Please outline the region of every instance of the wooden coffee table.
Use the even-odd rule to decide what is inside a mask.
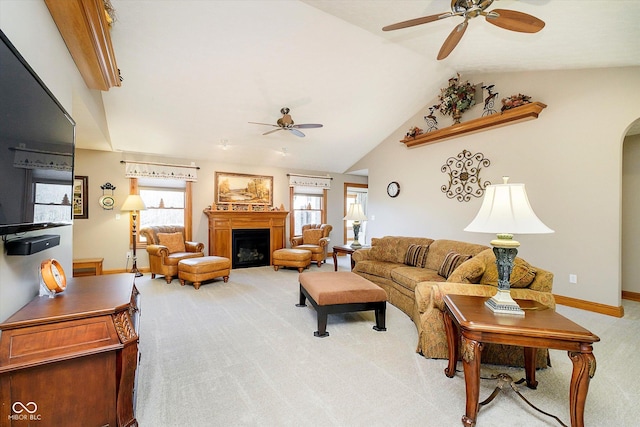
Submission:
[[[475,426],[479,402],[480,360],[483,343],[494,343],[524,346],[526,381],[528,387],[535,389],[537,385],[535,378],[535,354],[537,348],[545,348],[567,350],[573,366],[569,396],[571,427],[584,427],[584,409],[590,379],[595,375],[596,361],[592,351],[592,344],[600,340],[596,335],[550,309],[531,301],[518,301],[525,312],[525,316],[496,315],[485,306],[486,297],[455,295],[444,295],[444,301],[446,310],[445,321],[449,351],[449,362],[444,374],[453,378],[459,353],[461,352],[464,371],[466,392],[466,412],[462,419],[463,426]]]
[[[337,271],[338,266],[337,261],[337,257],[338,253],[342,253],[352,255],[356,250],[370,248],[367,244],[359,248],[353,248],[349,245],[333,245],[333,251],[334,271]],[[355,267],[355,263],[351,257],[351,271]]]

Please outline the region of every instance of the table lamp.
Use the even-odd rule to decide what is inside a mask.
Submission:
[[[133,261],[131,273],[135,273],[135,277],[139,277],[143,275],[138,269],[137,266],[136,247],[137,241],[137,231],[136,233],[138,211],[147,209],[140,195],[130,194],[126,199],[121,208],[122,211],[130,211],[132,219],[132,226],[133,258],[132,256]]]
[[[342,219],[353,221],[354,240],[350,246],[355,249],[361,248],[363,246],[358,242],[358,238],[360,226],[360,221],[368,220],[363,211],[360,203],[354,203],[349,206],[348,214]]]
[[[526,193],[524,184],[508,184],[509,177],[503,177],[503,184],[490,185],[486,188],[483,202],[478,213],[474,219],[464,230],[469,232],[496,233],[498,238],[491,241],[496,258],[496,262],[498,273],[498,293],[487,301],[486,305],[495,313],[518,315],[523,316],[524,312],[512,298],[510,294],[510,277],[520,243],[512,239],[514,234],[533,234],[554,233],[536,215],[531,207]]]

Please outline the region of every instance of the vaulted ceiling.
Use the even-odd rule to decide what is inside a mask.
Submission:
[[[226,163],[257,164],[342,173],[431,101],[452,75],[482,72],[640,66],[640,0],[496,0],[490,8],[510,9],[534,15],[547,23],[543,30],[535,34],[514,33],[489,24],[481,17],[471,20],[464,38],[448,58],[437,62],[436,57],[442,43],[461,18],[453,17],[402,30],[383,32],[381,27],[400,21],[451,10],[449,0],[256,0],[111,0],[117,16],[111,34],[119,68],[124,79],[122,85],[102,94],[109,132],[99,131],[88,121],[78,120],[78,148],[94,148],[193,159],[211,159]],[[288,107],[295,123],[322,123],[323,128],[303,129],[304,139],[284,130],[262,136],[273,127],[247,122],[276,123],[282,107]],[[74,114],[85,115],[80,107]]]

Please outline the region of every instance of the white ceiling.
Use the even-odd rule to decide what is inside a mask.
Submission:
[[[630,66],[640,66],[640,0],[497,0],[490,8],[512,9],[534,15],[546,22],[545,28],[537,34],[514,33],[489,24],[482,18],[473,19],[462,41],[446,60],[436,61],[437,52],[447,35],[463,18],[454,17],[411,28],[389,32],[380,31],[383,26],[408,19],[448,11],[451,3],[447,0],[398,1],[394,0],[231,0],[112,0],[117,19],[111,32],[117,61],[124,79],[122,86],[103,93],[108,136],[87,122],[82,108],[74,109],[78,125],[78,146],[192,159],[212,159],[226,163],[265,164],[290,168],[342,173],[428,104],[456,71],[466,75],[478,72]],[[304,129],[304,139],[283,130],[263,137],[262,133],[274,128],[247,122],[276,123],[282,107],[289,107],[295,123],[323,123],[323,129]],[[226,139],[229,149],[221,149]]]

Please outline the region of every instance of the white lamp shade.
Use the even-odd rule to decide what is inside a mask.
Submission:
[[[521,234],[536,234],[553,233],[554,231],[546,226],[536,215],[531,207],[526,193],[524,184],[508,184],[505,179],[505,184],[489,185],[486,189],[482,205],[474,220],[463,230],[471,232]]]
[[[138,211],[146,209],[143,199],[138,195],[129,195],[126,199],[121,208],[122,211]]]
[[[344,220],[361,221],[367,220],[367,218],[363,212],[361,204],[357,203],[354,203],[350,205],[349,210],[346,216],[343,218]]]

